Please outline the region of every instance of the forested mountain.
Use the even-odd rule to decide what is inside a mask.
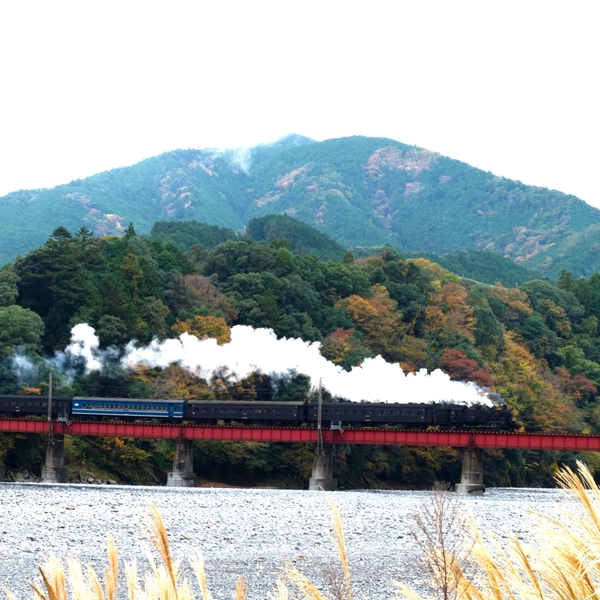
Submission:
[[[64,226],[74,231],[84,225],[97,235],[122,234],[131,221],[139,233],[148,234],[156,221],[195,220],[240,232],[251,219],[272,213],[294,216],[320,230],[347,249],[356,246],[382,246],[388,244],[406,251],[442,255],[462,250],[485,250],[495,252],[555,279],[563,268],[585,277],[600,269],[600,211],[571,196],[502,178],[432,152],[384,138],[351,137],[317,142],[298,136],[290,136],[276,143],[242,151],[178,150],[48,190],[19,191],[0,198],[0,264],[9,261],[43,243],[55,227]]]
[[[297,219],[284,215],[271,215],[251,219],[246,228],[244,234],[239,234],[230,229],[198,222],[194,220],[181,222],[173,221],[156,222],[151,231],[150,239],[158,241],[167,241],[172,243],[180,249],[186,251],[197,245],[201,245],[207,250],[211,250],[220,243],[230,240],[248,239],[253,241],[269,243],[278,240],[286,243],[288,248],[303,255],[311,253],[324,260],[330,259],[336,261],[340,261],[346,253],[344,247],[334,241],[326,235]]]
[[[460,250],[443,255],[424,253],[415,254],[413,257],[421,256],[439,264],[448,270],[464,278],[490,284],[501,283],[507,287],[517,287],[521,284],[539,278],[539,274],[496,253],[488,250]]]
[[[357,365],[366,357],[378,355],[408,371],[442,369],[455,380],[476,382],[502,395],[526,431],[563,431],[600,433],[600,274],[581,279],[563,271],[557,285],[537,278],[516,288],[466,281],[426,258],[405,258],[389,246],[361,259],[346,253],[341,261],[321,260],[307,247],[293,251],[294,237],[301,230],[292,219],[267,218],[255,220],[257,234],[271,241],[231,238],[208,249],[194,244],[186,253],[171,242],[137,235],[131,226],[123,236],[94,237],[85,226],[74,232],[59,226],[42,246],[0,269],[0,393],[46,392],[48,369],[53,371],[56,394],[147,398],[258,399],[298,399],[310,397],[308,378],[296,372],[274,377],[257,371],[238,382],[224,371],[207,380],[179,366],[126,368],[119,362],[128,343],[175,338],[183,332],[227,344],[233,324],[272,328],[278,336],[321,342],[321,354],[345,370]],[[339,446],[336,456],[336,474],[342,487],[379,486],[429,486],[436,479],[457,481],[461,467],[456,450]],[[301,445],[235,444],[197,443],[197,476],[239,483],[275,482],[279,485],[303,486],[311,465],[310,447]],[[161,482],[169,468],[170,441],[72,438],[68,443],[68,460],[74,480],[84,470],[121,482],[140,483]],[[491,485],[550,485],[557,459],[571,464],[575,456],[498,450],[486,458],[486,481]],[[0,435],[0,470],[40,472],[44,447],[43,438]],[[102,365],[89,371],[62,355],[73,326],[84,322],[95,328],[104,353]],[[207,239],[217,239],[224,231],[200,227]],[[279,227],[293,238],[288,242],[272,232]],[[316,235],[306,236],[318,249],[324,241]]]

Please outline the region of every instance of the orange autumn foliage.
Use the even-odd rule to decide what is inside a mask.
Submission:
[[[444,349],[440,363],[440,368],[449,375],[453,380],[466,381],[472,381],[481,386],[492,388],[493,384],[492,378],[489,372],[484,369],[474,360],[470,359],[463,353],[457,350],[446,348]]]

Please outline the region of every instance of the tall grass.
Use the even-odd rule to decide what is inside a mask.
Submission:
[[[524,545],[515,537],[507,550],[492,539],[483,537],[473,526],[469,543],[470,557],[475,569],[466,576],[460,562],[447,555],[444,559],[451,568],[453,577],[444,579],[445,587],[452,580],[452,598],[471,600],[600,600],[600,491],[586,466],[578,462],[578,473],[566,468],[557,477],[558,484],[576,499],[579,511],[567,511],[562,521],[540,516],[539,540],[536,549]],[[122,593],[126,589],[128,600],[212,600],[202,557],[195,556],[188,560],[195,580],[190,582],[183,574],[182,562],[173,557],[166,528],[156,507],[149,502],[149,514],[145,521],[146,534],[154,549],[148,552],[149,569],[140,577],[135,560],[124,563],[124,577],[120,579],[118,550],[109,535],[107,547],[107,564],[100,578],[91,566],[83,567],[79,560],[68,559],[66,569],[61,561],[51,558],[38,567],[41,579],[31,586],[35,600],[117,600],[120,583]],[[352,587],[341,519],[334,502],[330,501],[333,521],[333,542],[339,556],[339,568],[328,591],[323,591],[288,561],[280,576],[272,585],[271,600],[352,600],[356,594]],[[397,583],[397,597],[415,600],[423,600],[422,596],[404,584]],[[249,591],[241,576],[232,593],[233,600],[247,600]],[[448,593],[448,588],[433,594],[435,598]],[[432,557],[436,561],[435,547],[428,547]],[[9,600],[17,600],[10,592],[5,590]],[[447,553],[452,544],[445,544],[442,549]],[[436,515],[439,524],[446,516]],[[376,573],[377,578],[383,580],[382,574]],[[432,567],[439,570],[439,562]]]

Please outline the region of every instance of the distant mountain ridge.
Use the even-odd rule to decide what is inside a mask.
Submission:
[[[73,231],[85,225],[98,235],[123,233],[131,220],[139,233],[149,233],[155,221],[195,219],[240,232],[251,219],[272,213],[293,216],[321,230],[344,247],[392,245],[409,252],[446,254],[462,250],[490,250],[553,278],[565,267],[577,275],[587,275],[600,269],[600,211],[571,195],[510,181],[424,149],[384,138],[350,137],[319,142],[293,134],[273,144],[242,150],[178,150],[50,189],[15,192],[0,198],[0,265],[42,244],[59,224]]]

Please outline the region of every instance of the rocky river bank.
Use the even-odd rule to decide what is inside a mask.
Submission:
[[[230,599],[238,577],[242,575],[248,583],[250,600],[266,600],[287,558],[326,590],[329,569],[339,564],[331,539],[331,511],[323,492],[250,489],[175,489],[171,488],[17,483],[1,483],[0,488],[0,587],[7,588],[23,599],[32,596],[28,583],[36,579],[36,564],[49,554],[62,558],[74,553],[101,573],[105,564],[106,536],[111,532],[121,552],[121,561],[136,558],[139,572],[145,571],[148,565],[145,556],[147,543],[139,526],[147,512],[147,499],[151,500],[160,511],[169,531],[174,556],[184,560],[200,552],[205,559],[209,586],[215,600]],[[330,494],[341,514],[356,597],[380,600],[394,598],[394,581],[402,581],[418,587],[425,576],[419,562],[420,553],[410,534],[414,514],[428,497],[429,492],[389,491],[347,491]],[[481,498],[456,498],[472,514],[483,531],[496,533],[500,540],[508,540],[510,532],[524,540],[532,540],[537,523],[529,511],[537,511],[560,519],[571,500],[564,491],[543,489],[491,489]]]

